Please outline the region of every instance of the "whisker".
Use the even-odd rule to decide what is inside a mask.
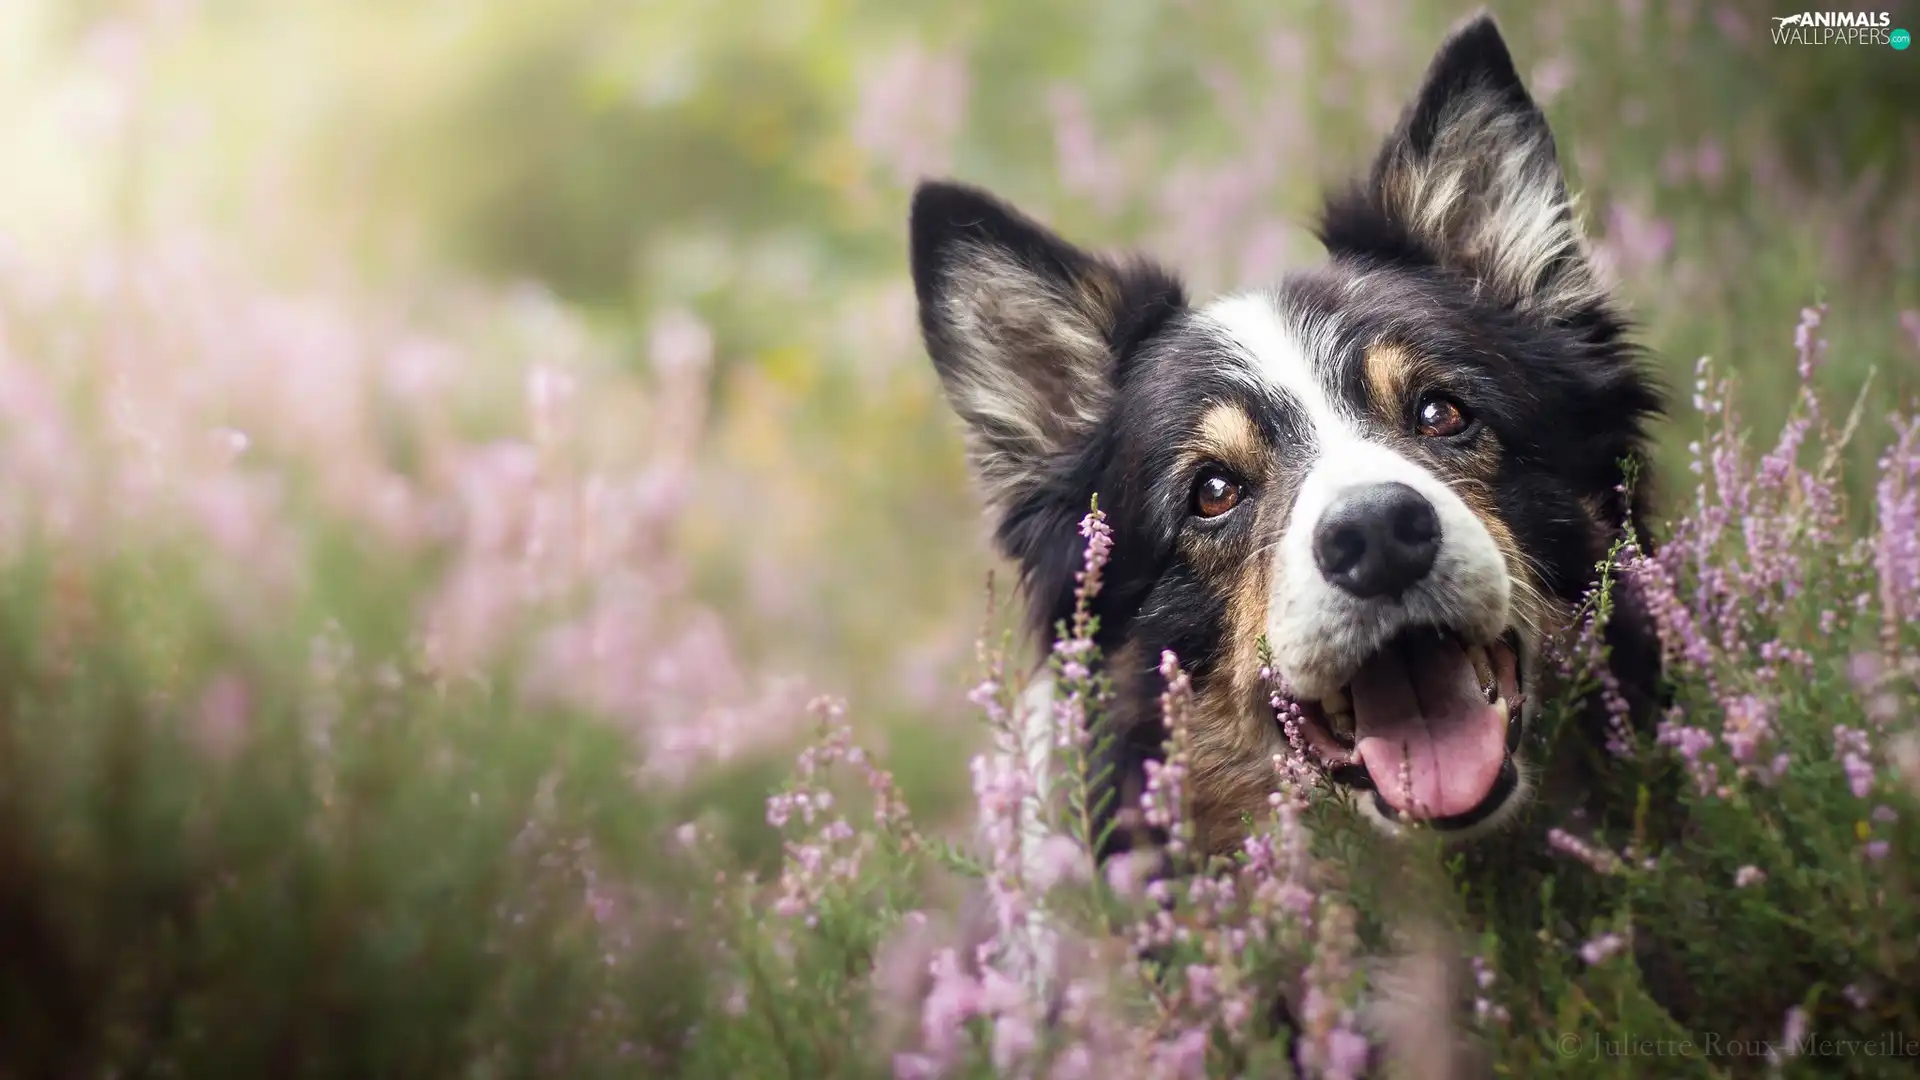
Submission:
[[[1258,558],[1265,555],[1278,548],[1284,541],[1286,537],[1282,536],[1256,549],[1250,554],[1249,558]]]

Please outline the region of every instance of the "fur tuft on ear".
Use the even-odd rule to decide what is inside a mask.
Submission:
[[[1122,265],[1086,253],[986,192],[958,184],[928,181],[916,190],[911,211],[911,263],[925,343],[951,405],[966,425],[969,456],[985,496],[1003,521],[1044,482],[1049,465],[1081,445],[1108,415],[1118,361],[1185,303],[1177,280],[1145,261]]]
[[[1438,49],[1417,95],[1385,142],[1365,183],[1330,201],[1322,216],[1320,237],[1332,253],[1425,261],[1466,275],[1489,301],[1551,318],[1572,318],[1603,300],[1600,285],[1589,263],[1547,120],[1525,88],[1494,19],[1483,10],[1457,27]]]

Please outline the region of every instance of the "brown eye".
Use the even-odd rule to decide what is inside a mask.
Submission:
[[[1460,435],[1470,427],[1470,420],[1464,409],[1450,398],[1439,394],[1431,394],[1423,397],[1418,406],[1417,431],[1422,436],[1432,438],[1446,438]]]
[[[1201,518],[1216,518],[1233,509],[1241,499],[1241,487],[1231,476],[1217,469],[1211,469],[1201,474],[1194,488],[1192,512]]]

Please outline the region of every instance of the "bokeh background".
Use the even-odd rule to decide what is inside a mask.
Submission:
[[[397,472],[349,446],[381,443],[381,401],[397,401],[492,486],[517,467],[508,438],[563,397],[590,441],[646,465],[647,529],[622,557],[652,561],[642,633],[595,645],[652,681],[594,699],[629,722],[679,726],[647,734],[656,770],[679,780],[723,774],[698,792],[752,816],[799,730],[784,697],[821,689],[844,695],[924,812],[966,797],[967,686],[992,560],[952,423],[918,341],[903,236],[910,185],[936,173],[986,184],[1090,246],[1144,248],[1185,273],[1199,293],[1260,282],[1319,256],[1305,229],[1320,189],[1363,165],[1462,4],[1259,0],[987,0],[963,5],[871,0],[311,0],[6,0],[0,13],[0,275],[17,303],[57,277],[82,296],[128,288],[145,315],[114,322],[135,402],[173,394],[253,453],[302,447],[363,502]],[[1920,391],[1920,49],[1774,46],[1768,32],[1782,5],[1698,0],[1492,4],[1557,133],[1591,236],[1685,405],[1695,359],[1706,353],[1735,372],[1755,426],[1772,431],[1794,391],[1790,341],[1802,306],[1828,302],[1830,395],[1886,404]],[[238,563],[264,560],[240,500],[207,510]],[[38,362],[71,362],[49,329]],[[1920,10],[1895,5],[1893,24],[1920,30]],[[1688,434],[1675,432],[1664,468],[1679,468]],[[340,387],[382,386],[373,405]]]

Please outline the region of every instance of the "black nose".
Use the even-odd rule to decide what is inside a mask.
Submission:
[[[1357,597],[1368,598],[1387,594],[1398,595],[1427,575],[1435,562],[1440,540],[1440,524],[1431,503],[1412,488],[1402,483],[1380,483],[1345,491],[1326,509],[1315,529],[1313,547],[1318,567],[1328,582]]]

